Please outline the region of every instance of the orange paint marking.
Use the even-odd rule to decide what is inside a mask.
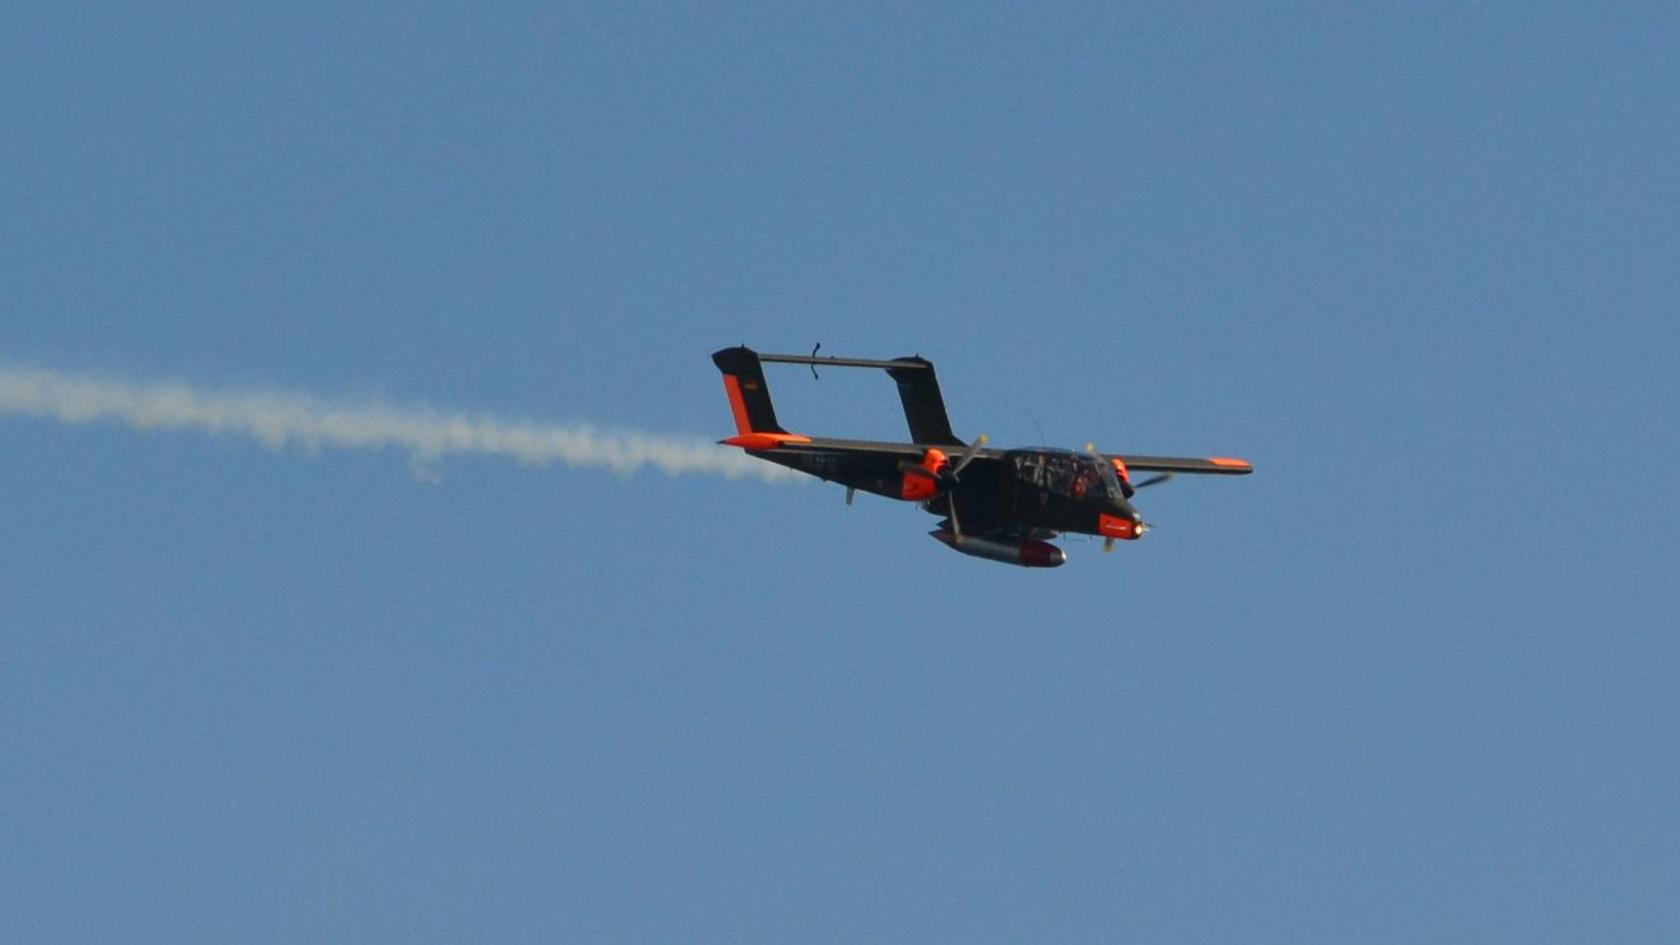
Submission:
[[[722,377],[730,402],[732,412],[740,434],[748,434],[752,432],[751,423],[740,385],[739,377],[726,374]]]
[[[1131,519],[1103,514],[1099,514],[1099,531],[1100,535],[1127,540],[1135,540],[1141,537],[1138,527]]]
[[[776,448],[785,444],[795,444],[810,443],[812,438],[796,434],[749,432],[721,441],[725,445],[735,446],[750,450],[767,450]]]

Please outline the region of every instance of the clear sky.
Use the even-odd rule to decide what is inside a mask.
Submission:
[[[714,439],[733,431],[710,351],[723,346],[935,359],[958,432],[1021,443],[1249,458],[1251,478],[1177,481],[1140,497],[1155,532],[1110,554],[1075,539],[1065,568],[1036,573],[958,556],[924,535],[934,520],[913,507],[822,486],[450,457],[417,470],[403,449],[267,449],[249,439],[0,415],[0,939],[9,942],[1669,942],[1680,939],[1677,418],[1680,407],[1680,15],[1672,4],[1225,5],[1172,14],[1155,5],[883,6],[229,4],[13,8],[0,38],[0,367],[254,390]],[[903,419],[884,378],[779,368],[770,378],[784,422],[808,433],[901,436]]]

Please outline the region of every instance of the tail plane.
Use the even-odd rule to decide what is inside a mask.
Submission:
[[[828,367],[858,367],[882,369],[897,383],[912,443],[942,446],[962,446],[967,445],[953,433],[932,363],[917,355],[889,360],[873,360],[810,355],[762,354],[742,346],[723,349],[713,354],[713,360],[722,373],[739,435],[787,433],[778,425],[762,369],[762,362],[794,363]]]

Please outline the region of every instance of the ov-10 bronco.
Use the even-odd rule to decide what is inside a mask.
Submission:
[[[722,349],[712,356],[722,374],[738,433],[721,443],[742,448],[750,455],[846,486],[848,505],[858,490],[919,504],[942,520],[931,536],[965,554],[1028,567],[1057,567],[1066,562],[1065,552],[1045,540],[1066,532],[1103,536],[1108,552],[1116,539],[1137,540],[1149,529],[1131,501],[1136,490],[1160,483],[1179,473],[1241,475],[1254,471],[1247,461],[1228,458],[1188,458],[1102,454],[1089,444],[1085,452],[1043,447],[1002,450],[987,448],[984,434],[969,444],[954,436],[931,362],[918,356],[879,360],[758,353],[744,346]],[[816,365],[884,369],[897,384],[911,435],[909,443],[879,442],[804,436],[787,432],[778,424],[761,365],[765,361]],[[1134,484],[1132,472],[1155,474]]]

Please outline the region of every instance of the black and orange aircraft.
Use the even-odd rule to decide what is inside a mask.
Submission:
[[[1044,540],[1068,532],[1103,536],[1107,552],[1117,539],[1136,540],[1149,528],[1130,502],[1135,490],[1160,483],[1179,473],[1241,475],[1254,471],[1247,461],[1228,458],[1187,458],[1101,454],[1089,445],[1085,452],[1054,448],[988,449],[983,435],[968,445],[953,434],[931,361],[917,356],[880,360],[758,353],[744,346],[722,349],[712,356],[722,375],[738,432],[721,443],[742,448],[753,456],[846,486],[849,505],[857,490],[915,503],[944,518],[930,535],[961,553],[1027,567],[1057,567],[1066,562],[1065,552]],[[761,362],[819,365],[883,369],[897,382],[912,442],[898,443],[811,437],[787,432],[777,422]],[[1157,474],[1133,484],[1133,471]]]

